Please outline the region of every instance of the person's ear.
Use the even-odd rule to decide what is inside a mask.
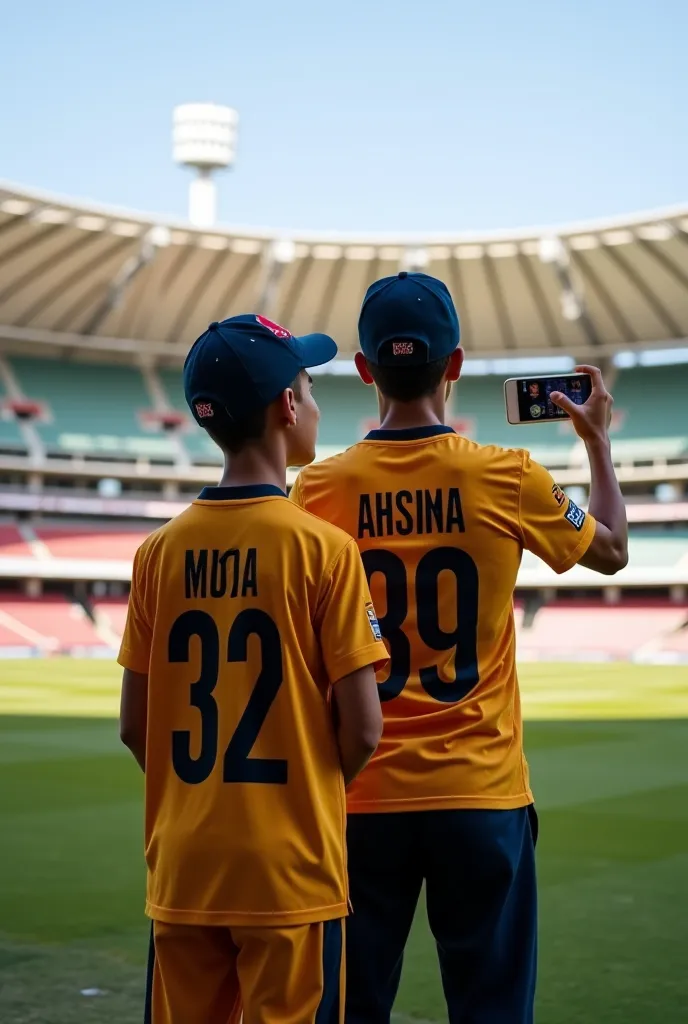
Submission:
[[[460,378],[464,357],[464,350],[459,346],[451,355],[449,361],[446,376],[447,382],[455,382]]]
[[[278,400],[279,404],[279,410],[281,415],[288,426],[293,426],[297,423],[296,401],[296,397],[292,388],[288,386],[281,394]]]
[[[361,351],[355,353],[354,361],[356,368],[361,379],[366,385],[374,385],[374,380],[370,372],[367,360]]]

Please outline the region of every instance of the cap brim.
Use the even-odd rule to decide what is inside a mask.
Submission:
[[[337,354],[337,345],[332,338],[323,334],[315,333],[304,336],[296,337],[302,351],[302,364],[304,369],[329,363]]]

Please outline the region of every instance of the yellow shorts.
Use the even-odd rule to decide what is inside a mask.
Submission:
[[[153,921],[146,996],[145,1024],[239,1024],[243,1017],[243,1024],[344,1024],[344,919],[289,927],[223,927],[179,925]]]

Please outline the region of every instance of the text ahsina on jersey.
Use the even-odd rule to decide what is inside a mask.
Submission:
[[[398,535],[465,532],[465,526],[459,489],[452,487],[446,490],[438,488],[433,491],[429,489],[405,490],[359,494],[358,538]]]

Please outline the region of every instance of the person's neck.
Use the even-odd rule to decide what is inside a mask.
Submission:
[[[393,430],[445,425],[445,403],[443,399],[436,395],[406,403],[388,399],[380,393],[379,398],[380,422],[380,429]]]
[[[274,485],[286,492],[286,456],[279,451],[269,450],[259,445],[250,445],[238,454],[225,453],[225,461],[224,470],[218,487],[235,487],[265,485]]]

